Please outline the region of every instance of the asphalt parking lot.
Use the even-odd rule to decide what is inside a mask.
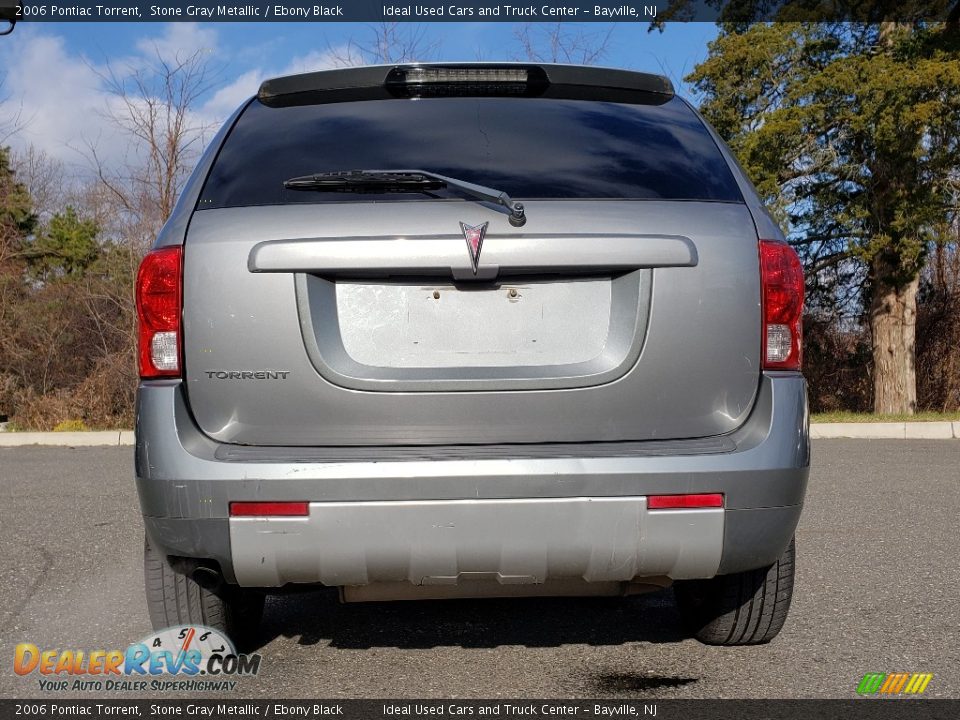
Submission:
[[[629,599],[487,600],[340,606],[327,592],[305,593],[269,599],[262,628],[260,676],[243,680],[234,697],[460,697],[851,698],[864,672],[931,672],[926,696],[960,698],[960,441],[817,440],[807,504],[798,534],[797,594],[784,632],[769,646],[727,649],[705,647],[681,634],[670,591]],[[142,532],[132,474],[132,448],[0,448],[0,698],[40,697],[36,675],[21,678],[12,672],[15,644],[30,641],[43,648],[115,649],[142,638],[149,630],[142,586]]]

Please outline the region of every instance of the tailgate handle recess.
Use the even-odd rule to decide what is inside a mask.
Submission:
[[[464,237],[457,235],[420,236],[415,238],[391,237],[323,238],[266,241],[253,246],[248,259],[249,272],[306,272],[315,274],[356,277],[392,275],[409,276],[452,276],[457,279],[490,280],[500,274],[514,275],[574,272],[612,272],[661,267],[694,267],[699,262],[695,244],[687,237],[675,235],[605,235],[597,234],[529,235],[519,236],[486,236],[477,270],[474,274]]]

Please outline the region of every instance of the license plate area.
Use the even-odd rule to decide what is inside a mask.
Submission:
[[[297,295],[305,346],[319,373],[330,381],[346,387],[390,391],[511,390],[595,385],[616,379],[629,369],[638,358],[647,323],[652,270],[644,269],[611,277],[519,278],[492,284],[456,284],[442,281],[334,280],[312,275],[297,275]]]
[[[446,284],[431,285],[383,284],[337,282],[337,310],[344,349],[354,361],[366,365],[393,368],[430,368],[531,367],[583,363],[598,357],[602,353],[610,331],[611,278],[560,282],[534,282],[475,287]]]

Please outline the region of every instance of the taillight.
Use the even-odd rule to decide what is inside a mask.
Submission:
[[[139,374],[144,378],[179,376],[181,369],[181,325],[182,249],[178,246],[151,251],[144,258],[139,268],[136,284],[136,301],[138,320],[139,358]]]
[[[800,370],[802,361],[802,315],[804,295],[804,277],[801,263],[795,251],[784,242],[771,240],[760,240],[760,261],[762,292],[763,329],[762,334],[762,359],[764,369]]]

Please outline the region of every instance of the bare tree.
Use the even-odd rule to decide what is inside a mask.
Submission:
[[[11,164],[18,180],[25,185],[32,199],[34,208],[39,220],[44,223],[71,203],[81,205],[76,202],[74,180],[63,161],[50,156],[47,152],[31,144],[24,150],[11,152]]]
[[[171,59],[164,57],[156,46],[151,60],[143,66],[125,68],[125,73],[108,64],[104,71],[98,71],[110,95],[105,114],[119,133],[127,142],[124,161],[119,168],[109,165],[97,144],[88,143],[88,156],[99,180],[122,212],[127,230],[132,230],[140,241],[150,241],[172,211],[180,191],[201,151],[205,137],[213,127],[196,115],[196,107],[200,98],[215,85],[215,77],[206,51],[200,50]]]
[[[5,77],[0,75],[0,147],[4,146],[8,140],[18,132],[26,124],[23,117],[23,111],[22,104],[15,110],[10,110],[8,107],[10,100],[8,96],[4,94],[3,88],[5,81]]]
[[[526,23],[519,25],[513,34],[520,46],[519,58],[537,62],[566,63],[592,65],[601,61],[609,50],[614,27],[611,23],[606,29],[588,31],[581,28],[558,22],[552,24]]]
[[[351,38],[345,46],[339,47],[328,46],[328,52],[338,66],[345,67],[372,64],[384,64],[423,61],[434,58],[439,48],[439,41],[428,39],[425,26],[417,24],[394,22],[380,22],[368,26],[368,35],[361,39]]]

